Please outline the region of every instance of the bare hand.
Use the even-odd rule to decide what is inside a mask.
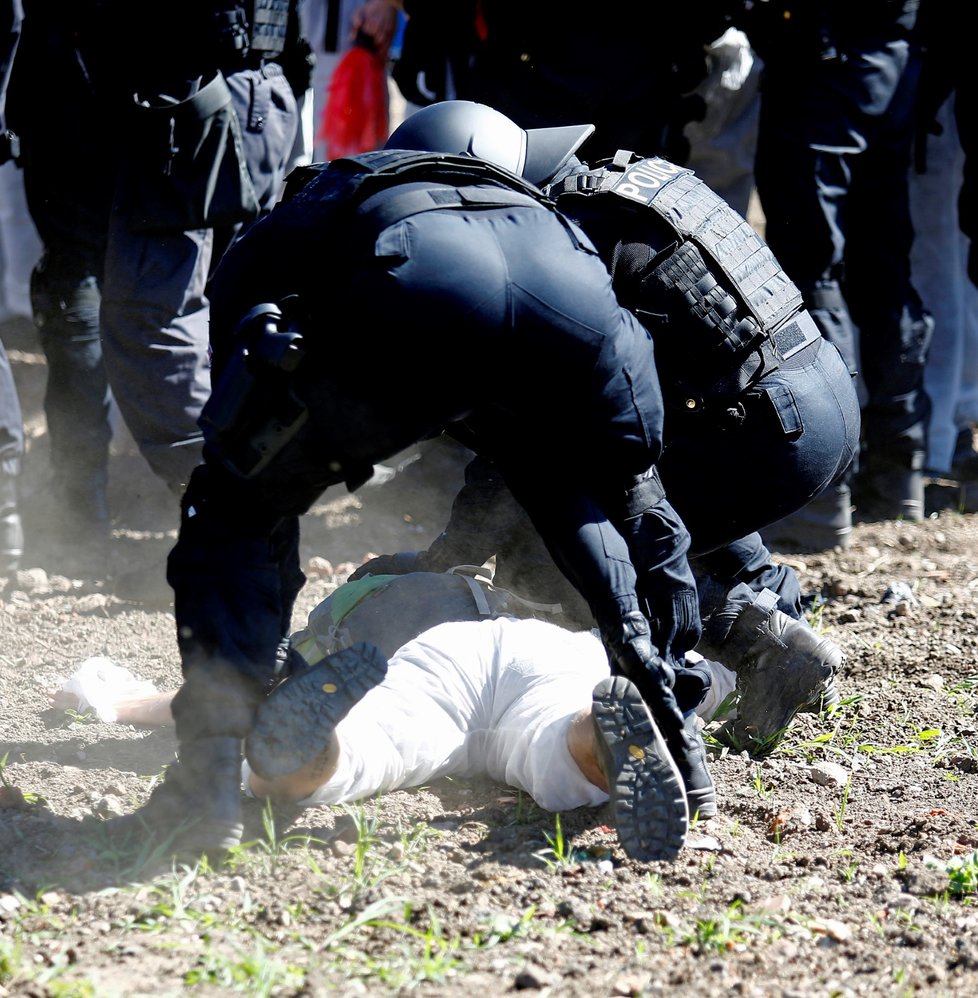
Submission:
[[[386,56],[397,27],[398,5],[390,0],[366,0],[354,14],[352,24],[354,34],[361,33],[372,39],[375,51]]]

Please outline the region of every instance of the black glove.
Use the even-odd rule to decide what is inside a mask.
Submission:
[[[673,669],[659,657],[652,646],[648,621],[640,612],[635,611],[609,626],[599,622],[600,629],[614,672],[627,678],[634,683],[651,709],[656,704],[666,702],[675,705],[675,699],[672,693],[675,677]],[[681,723],[681,714],[677,716]]]
[[[383,575],[401,575],[419,571],[425,571],[424,562],[425,551],[416,552],[401,552],[390,555],[381,555],[363,564],[350,575],[348,581],[357,581],[365,577]]]
[[[613,672],[623,675],[633,683],[639,691],[658,727],[683,780],[690,814],[708,818],[716,813],[715,789],[708,767],[704,743],[694,712],[686,719],[678,705],[674,689],[675,671],[656,654],[651,644],[649,625],[644,616],[636,610],[608,627],[601,625],[601,631],[611,662]]]

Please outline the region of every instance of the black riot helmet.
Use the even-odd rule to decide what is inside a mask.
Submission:
[[[540,187],[550,182],[586,139],[594,133],[594,126],[590,124],[523,129],[505,115],[489,106],[469,101],[453,100],[428,105],[411,114],[392,132],[384,148],[446,153],[456,155],[467,154],[502,167]]]

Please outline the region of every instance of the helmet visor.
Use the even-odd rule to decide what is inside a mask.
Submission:
[[[579,148],[595,131],[595,126],[591,124],[581,125],[561,126],[531,129],[526,130],[526,154],[521,173],[524,178],[537,186],[543,186],[553,179],[558,172]]]

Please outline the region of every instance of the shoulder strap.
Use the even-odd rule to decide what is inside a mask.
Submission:
[[[313,182],[327,175],[334,179],[342,178],[350,193],[364,189],[358,200],[363,200],[376,190],[412,180],[441,182],[455,186],[468,186],[488,183],[519,192],[541,203],[552,205],[552,199],[521,177],[493,164],[472,157],[402,150],[379,150],[296,168],[288,177],[283,201],[289,201],[300,192],[321,185]]]

